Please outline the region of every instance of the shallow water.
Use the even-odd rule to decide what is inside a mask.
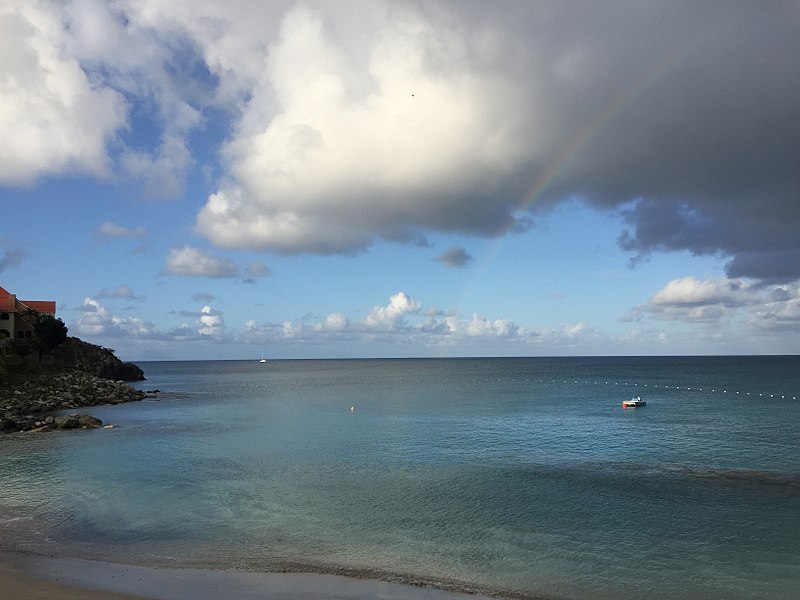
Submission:
[[[76,433],[16,434],[0,438],[0,544],[12,548],[149,564],[261,570],[287,567],[370,576],[389,574],[489,592],[560,598],[794,598],[800,586],[800,360],[796,357],[673,358],[465,359],[145,363],[144,389],[160,388],[163,400],[92,409],[92,413],[119,428]],[[647,407],[622,410],[621,401],[635,394],[647,400]]]

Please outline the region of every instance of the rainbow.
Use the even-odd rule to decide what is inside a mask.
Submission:
[[[646,91],[652,87],[654,83],[660,80],[680,62],[686,59],[690,53],[691,45],[685,47],[677,48],[663,56],[659,61],[611,99],[595,113],[585,126],[574,134],[548,164],[544,170],[534,181],[526,193],[520,210],[525,210],[531,207],[551,184],[590,143],[594,139],[630,107],[636,103]]]
[[[572,135],[535,179],[524,195],[517,212],[523,212],[532,208],[542,197],[544,192],[596,138],[627,110],[632,106],[658,81],[662,80],[675,66],[688,58],[695,48],[691,43],[681,47],[674,48],[643,73],[628,86],[615,95],[595,112],[585,125]],[[461,297],[462,305],[490,268],[501,247],[504,243],[513,224],[507,230],[498,235],[476,262],[478,267],[474,275],[466,284]]]

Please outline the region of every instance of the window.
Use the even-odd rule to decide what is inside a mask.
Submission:
[[[0,320],[10,320],[9,313],[5,312],[4,313],[0,313]]]

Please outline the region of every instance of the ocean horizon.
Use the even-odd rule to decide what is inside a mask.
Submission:
[[[794,356],[729,356],[310,359],[186,361],[138,361],[147,379],[136,387],[160,390],[159,400],[89,409],[115,429],[41,434],[11,434],[0,437],[0,549],[153,566],[252,571],[295,570],[394,580],[507,597],[588,600],[794,598],[800,586],[800,427],[800,357]],[[639,395],[648,405],[623,409],[623,400]]]

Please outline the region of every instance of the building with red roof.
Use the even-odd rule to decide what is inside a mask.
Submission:
[[[37,316],[43,314],[55,317],[56,311],[56,301],[30,300],[18,300],[15,295],[0,287],[0,344],[12,339],[21,341],[32,338],[34,334],[34,328]]]

